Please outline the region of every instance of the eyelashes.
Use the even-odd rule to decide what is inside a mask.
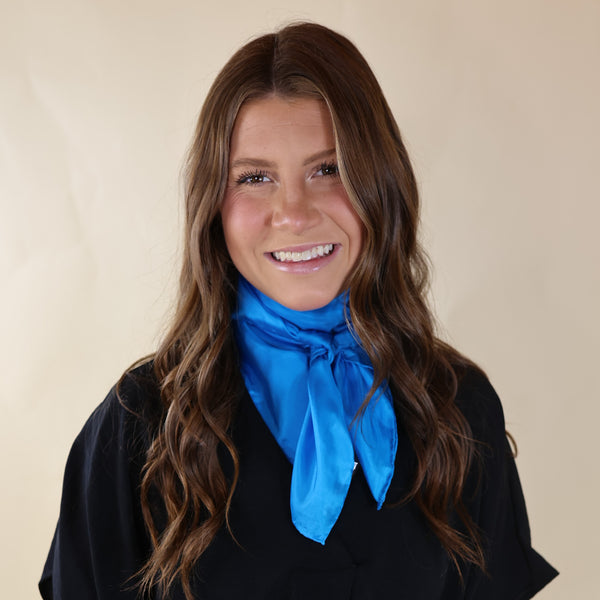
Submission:
[[[253,186],[272,181],[267,172],[261,169],[255,169],[257,170],[248,171],[241,173],[235,180],[235,184],[240,185],[248,185]],[[334,161],[325,161],[319,165],[313,176],[322,177],[339,177],[339,169],[337,163]]]
[[[322,163],[317,173],[321,173],[321,175],[326,176],[339,176],[339,169],[337,163],[332,161]]]
[[[266,180],[270,180],[268,177],[266,172],[262,170],[251,171],[242,173],[237,179],[236,177],[235,183],[239,185],[247,184],[252,185],[256,185],[262,183]]]

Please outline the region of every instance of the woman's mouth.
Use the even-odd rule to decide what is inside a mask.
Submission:
[[[302,251],[279,251],[271,252],[271,256],[277,261],[283,263],[291,263],[306,262],[329,255],[334,250],[334,244],[317,245]]]

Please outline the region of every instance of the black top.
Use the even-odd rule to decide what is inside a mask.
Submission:
[[[324,546],[300,535],[292,524],[289,503],[291,466],[246,393],[242,400],[232,434],[240,455],[240,476],[231,508],[230,521],[238,546],[224,527],[198,563],[194,578],[195,598],[211,600],[295,599],[310,600],[528,600],[558,574],[531,546],[527,514],[516,468],[506,440],[501,404],[487,379],[473,371],[462,380],[456,400],[480,442],[481,470],[474,467],[464,497],[471,515],[480,529],[487,558],[487,575],[471,565],[463,568],[464,584],[413,502],[400,506],[385,505],[379,512],[359,466],[356,470],[341,514]],[[113,389],[88,420],[73,446],[66,467],[59,521],[39,586],[43,599],[68,600],[133,600],[137,593],[127,586],[127,579],[141,567],[151,550],[141,513],[139,494],[140,475],[150,437],[147,417],[135,416],[121,405]],[[147,364],[127,377],[121,387],[121,398],[137,415],[150,415],[159,405],[157,385]],[[411,479],[414,455],[401,426],[395,472],[385,503],[401,498]],[[178,600],[185,598],[179,587],[169,597]]]

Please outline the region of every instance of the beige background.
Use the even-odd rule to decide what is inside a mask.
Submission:
[[[207,87],[230,54],[250,37],[296,17],[317,20],[350,36],[369,59],[392,105],[414,161],[424,198],[424,238],[435,266],[434,290],[436,309],[448,338],[485,368],[503,399],[508,426],[520,444],[518,464],[527,499],[535,547],[563,573],[539,598],[543,600],[598,598],[597,563],[600,553],[598,452],[600,304],[598,225],[600,205],[597,165],[600,152],[600,2],[591,0],[369,0],[216,2],[128,0],[0,0],[0,278],[1,540],[2,598],[32,599],[58,512],[62,471],[70,444],[86,418],[129,362],[153,349],[174,291],[180,224],[180,165]]]

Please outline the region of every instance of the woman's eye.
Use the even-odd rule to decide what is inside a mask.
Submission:
[[[266,173],[260,171],[256,171],[258,172],[244,173],[237,178],[236,183],[240,185],[244,184],[255,185],[270,181]]]
[[[339,172],[337,164],[333,162],[330,162],[322,164],[317,172],[318,175],[329,176],[338,176]]]

